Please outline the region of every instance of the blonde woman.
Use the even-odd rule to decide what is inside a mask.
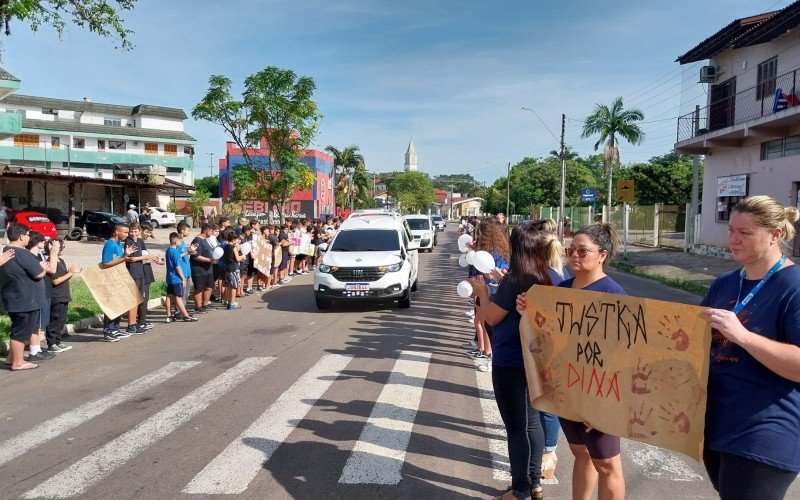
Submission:
[[[723,499],[732,498],[782,499],[800,470],[800,322],[800,269],[783,255],[784,244],[795,236],[794,224],[798,219],[798,209],[784,207],[769,196],[754,196],[742,200],[734,207],[729,221],[728,244],[735,259],[743,268],[720,275],[714,282],[702,302],[712,330],[703,461],[713,486]]]

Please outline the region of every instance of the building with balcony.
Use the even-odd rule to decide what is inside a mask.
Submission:
[[[127,203],[143,203],[147,201],[163,208],[176,190],[189,191],[194,183],[194,139],[183,130],[187,116],[182,109],[141,104],[133,106],[92,102],[88,97],[79,101],[16,94],[21,82],[7,71],[0,70],[0,189],[6,204],[24,206],[46,206],[68,212],[76,200],[82,202],[77,209],[125,211]]]
[[[761,194],[769,195],[786,205],[798,206],[800,202],[800,71],[800,44],[797,28],[800,24],[800,2],[795,2],[782,9],[735,20],[678,58],[680,65],[704,62],[697,69],[701,83],[709,85],[706,105],[678,119],[675,149],[678,153],[705,155],[704,163],[702,205],[697,242],[702,250],[723,251],[727,248],[727,225],[732,207],[742,197]]]

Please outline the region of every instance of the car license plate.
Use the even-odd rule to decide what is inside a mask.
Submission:
[[[345,290],[349,292],[354,291],[369,291],[370,287],[369,283],[345,283]]]

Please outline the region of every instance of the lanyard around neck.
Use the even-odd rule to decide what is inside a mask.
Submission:
[[[786,260],[786,256],[782,256],[769,270],[766,274],[752,290],[748,294],[743,300],[740,300],[742,291],[745,272],[744,268],[741,269],[740,274],[740,278],[739,291],[737,295],[737,302],[732,311],[736,314],[741,311],[760,290],[771,277],[782,267]]]

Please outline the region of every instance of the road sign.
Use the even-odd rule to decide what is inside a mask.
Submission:
[[[597,201],[597,192],[595,188],[583,188],[580,192],[580,201],[587,203],[593,203]]]
[[[623,202],[634,202],[634,181],[625,179],[618,179],[616,183],[616,200]]]

